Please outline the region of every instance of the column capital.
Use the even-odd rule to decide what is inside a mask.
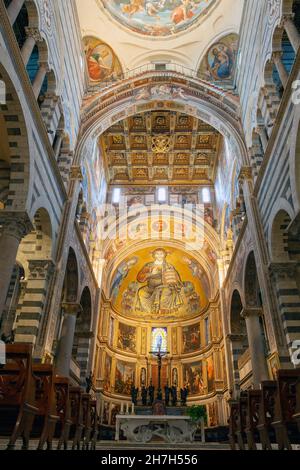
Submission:
[[[276,64],[277,63],[280,61],[281,63],[282,54],[283,56],[283,51],[281,50],[276,50],[278,51],[273,51],[271,59],[272,62]]]
[[[298,264],[298,262],[296,261],[287,261],[283,262],[274,262],[270,263],[268,267],[270,275],[275,277],[278,278],[284,279],[285,278],[292,278],[295,276]]]
[[[77,303],[65,302],[61,304],[63,309],[64,313],[68,315],[72,315],[76,316],[82,312],[82,306],[79,304]]]
[[[20,241],[24,237],[33,230],[33,225],[27,213],[23,212],[12,212],[3,210],[5,211],[0,211],[0,225],[2,225],[2,233],[14,237]]]
[[[252,174],[252,167],[250,166],[243,166],[241,169],[238,177],[239,181],[243,182],[245,180],[252,180],[253,175]]]
[[[262,316],[263,312],[262,308],[256,307],[247,307],[243,309],[240,315],[241,317],[245,319],[251,317],[258,317]]]
[[[38,64],[39,64],[39,68],[45,70],[46,74],[50,72],[50,68],[48,62],[44,60],[40,60]]]
[[[36,43],[42,42],[43,40],[43,39],[38,28],[34,27],[25,27],[26,37],[29,38],[33,38]]]
[[[49,259],[43,260],[36,260],[32,259],[34,260],[29,260],[29,279],[34,280],[45,280],[49,277],[54,273],[55,265],[53,261]]]
[[[291,21],[293,22],[295,18],[295,14],[291,12],[292,13],[285,13],[281,18],[281,20],[279,26],[280,28],[284,28],[286,24],[287,23]]]
[[[73,180],[77,180],[81,181],[83,180],[83,176],[82,171],[80,166],[72,166],[70,172],[70,178]]]

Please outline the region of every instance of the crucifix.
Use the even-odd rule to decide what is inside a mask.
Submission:
[[[150,355],[151,354],[156,357],[157,357],[158,367],[158,385],[157,398],[158,400],[162,400],[161,378],[162,360],[169,352],[165,351],[166,352],[161,351],[161,346],[159,343],[158,348],[158,350],[156,351],[150,351]]]

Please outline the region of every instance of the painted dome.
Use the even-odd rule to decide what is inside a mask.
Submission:
[[[105,9],[116,20],[122,25],[134,32],[147,36],[158,37],[162,37],[171,36],[186,30],[196,23],[200,17],[204,15],[216,0],[120,0],[100,0],[100,2]]]

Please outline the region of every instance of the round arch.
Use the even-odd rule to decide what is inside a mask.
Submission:
[[[240,126],[238,108],[236,103],[230,93],[222,91],[216,87],[204,81],[188,78],[181,74],[173,72],[157,73],[146,73],[139,75],[140,81],[135,78],[122,81],[92,96],[92,100],[83,111],[83,119],[82,136],[77,148],[75,163],[80,166],[82,156],[88,154],[86,148],[106,130],[118,121],[141,112],[145,112],[157,109],[177,110],[202,120],[216,129],[225,137],[231,141],[234,148],[238,150],[241,166],[249,166],[248,157],[243,135]]]

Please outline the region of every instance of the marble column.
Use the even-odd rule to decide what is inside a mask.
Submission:
[[[284,65],[282,61],[282,52],[280,51],[276,51],[278,52],[274,52],[272,56],[273,61],[277,69],[281,82],[283,87],[286,88],[289,77],[288,73],[286,70]]]
[[[11,278],[16,260],[17,254],[21,239],[29,233],[33,228],[30,219],[26,213],[0,211],[0,224],[2,227],[0,238],[0,264],[1,268],[0,273],[0,315],[2,314]]]
[[[7,9],[7,11],[9,18],[11,24],[13,25],[15,22],[22,8],[25,1],[26,0],[12,0]]]
[[[48,67],[46,63],[41,63],[33,83],[32,88],[33,86],[33,91],[36,99],[39,97],[46,75],[48,72]]]
[[[300,44],[300,36],[298,31],[294,22],[294,16],[293,14],[291,15],[286,15],[283,17],[282,24],[286,32],[290,42],[296,54],[297,54]]]
[[[264,342],[259,319],[262,314],[262,310],[259,308],[246,308],[241,312],[241,316],[245,319],[247,331],[248,341],[251,359],[252,367],[252,380],[254,389],[260,388],[260,385],[263,380],[269,380],[268,370],[265,355]]]
[[[22,47],[21,52],[22,57],[25,67],[26,67],[28,63],[32,53],[35,46],[38,42],[42,42],[42,38],[38,29],[34,28],[26,27],[25,29],[27,38],[25,42]]]
[[[76,303],[63,303],[62,308],[64,312],[64,316],[62,328],[61,335],[59,342],[58,350],[56,358],[56,370],[58,374],[67,377],[69,376],[70,366],[71,361],[72,357],[72,351],[74,339],[76,323],[77,316],[82,310],[81,305]]]

